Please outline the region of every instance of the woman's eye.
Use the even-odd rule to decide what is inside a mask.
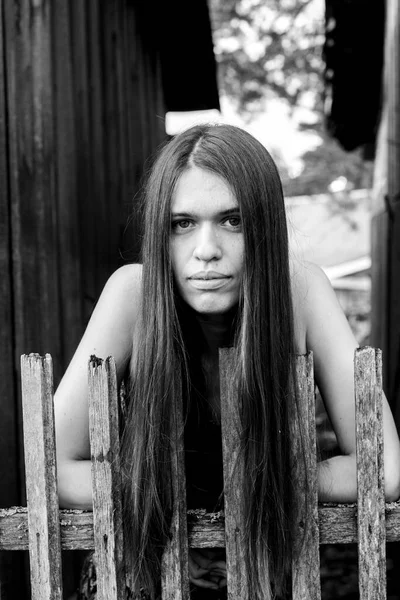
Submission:
[[[241,220],[239,216],[231,216],[233,217],[229,217],[226,219],[226,223],[231,227],[235,229],[236,229],[240,228],[241,224]]]
[[[177,221],[173,221],[172,224],[172,228],[173,230],[177,230],[188,229],[190,226],[191,222],[188,220],[181,220]]]

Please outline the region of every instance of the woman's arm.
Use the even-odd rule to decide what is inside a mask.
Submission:
[[[304,267],[304,285],[298,287],[303,290],[300,301],[304,318],[306,348],[313,351],[314,359],[315,378],[336,435],[342,455],[322,462],[319,466],[319,498],[323,501],[337,501],[346,502],[355,501],[357,496],[356,475],[354,378],[354,353],[357,343],[328,279],[320,268],[308,263]],[[383,402],[385,495],[388,501],[397,500],[400,494],[400,445],[395,424],[385,396]]]
[[[96,306],[87,328],[72,360],[55,394],[55,417],[59,499],[61,507],[88,509],[92,507],[92,501],[88,411],[88,363],[90,355],[95,355],[103,359],[112,354],[116,362],[118,383],[122,379],[130,358],[132,343],[133,329],[140,301],[141,289],[141,265],[128,265],[115,272],[107,282]]]

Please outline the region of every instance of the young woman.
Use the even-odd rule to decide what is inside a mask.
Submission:
[[[129,406],[123,437],[124,498],[130,553],[138,587],[145,588],[151,598],[156,598],[160,556],[168,535],[171,498],[168,442],[172,398],[182,396],[185,413],[185,443],[188,507],[222,507],[222,478],[218,365],[218,349],[223,346],[236,346],[235,384],[238,388],[243,436],[242,450],[248,476],[243,490],[248,527],[245,552],[251,566],[251,598],[276,597],[284,591],[290,560],[291,502],[289,414],[295,407],[290,386],[294,354],[314,351],[315,376],[343,454],[319,464],[319,497],[326,501],[353,501],[356,497],[356,479],[353,384],[353,355],[357,344],[327,279],[319,268],[289,256],[285,210],[279,174],[267,150],[249,134],[230,125],[196,126],[177,136],[161,150],[145,186],[145,230],[142,265],[127,265],[110,276],[76,353],[55,395],[60,505],[64,507],[90,508],[92,503],[87,398],[87,364],[90,354],[115,357],[119,382],[129,372]],[[224,556],[211,551],[191,551],[189,569],[193,586],[216,591],[226,585]],[[387,499],[396,500],[400,492],[400,445],[388,405],[384,400],[385,482]]]

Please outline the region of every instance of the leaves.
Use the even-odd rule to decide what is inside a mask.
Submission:
[[[346,177],[350,188],[371,186],[372,164],[364,162],[359,150],[351,153],[345,152],[325,129],[324,100],[324,70],[323,49],[325,38],[325,22],[317,0],[209,0],[213,29],[214,46],[218,64],[219,87],[221,95],[227,97],[245,122],[250,122],[266,111],[269,99],[279,97],[290,108],[289,115],[295,115],[299,132],[313,132],[318,134],[322,144],[302,155],[303,171],[293,178],[293,165],[286,164],[278,149],[273,149],[273,155],[281,174],[285,195],[297,195],[323,193],[327,191],[330,183],[339,177]]]
[[[323,79],[322,45],[324,40],[323,25],[319,19],[312,16],[313,12],[309,10],[314,0],[211,0],[210,6],[213,20],[215,50],[219,67],[219,85],[222,93],[236,100],[238,110],[254,113],[263,110],[263,101],[271,93],[286,100],[291,108],[302,106],[306,94],[306,105],[310,104],[310,91],[312,91],[312,104],[314,109],[322,113]]]

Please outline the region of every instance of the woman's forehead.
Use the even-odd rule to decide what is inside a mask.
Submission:
[[[219,211],[239,208],[238,202],[232,190],[227,182],[221,177],[209,171],[196,167],[193,167],[183,172],[178,181],[172,197],[171,212],[175,213],[198,212],[212,208]]]

